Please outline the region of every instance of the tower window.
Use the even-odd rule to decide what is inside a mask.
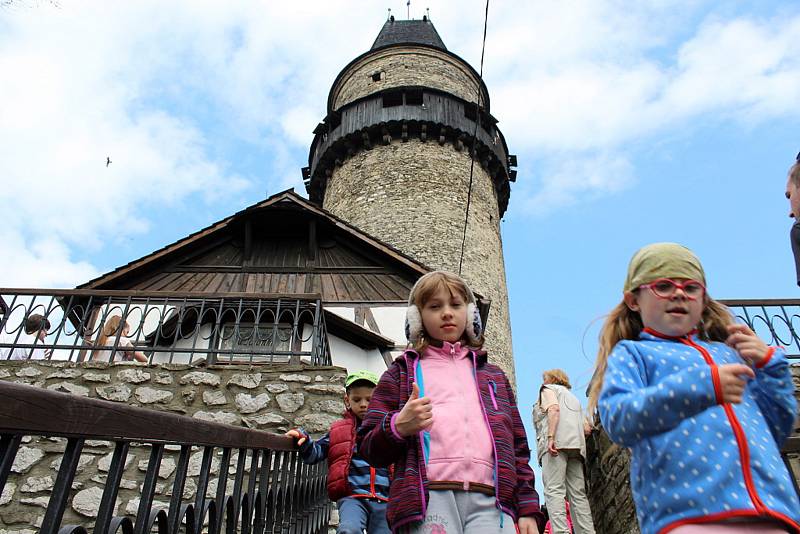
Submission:
[[[410,105],[419,106],[423,104],[423,92],[420,90],[410,90],[405,93],[405,101],[406,105]]]
[[[477,120],[477,105],[473,103],[466,103],[464,109],[464,116],[473,121]]]
[[[381,80],[382,78],[382,73],[379,71],[375,71],[371,76],[373,82],[376,82]]]
[[[331,132],[337,128],[338,128],[341,123],[341,116],[337,113],[331,113],[327,118],[326,122],[328,123],[329,128],[329,132]]]
[[[390,107],[399,106],[403,104],[403,96],[402,92],[398,91],[391,91],[383,94],[382,99],[383,107]]]

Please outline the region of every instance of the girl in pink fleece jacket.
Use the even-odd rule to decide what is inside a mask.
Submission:
[[[423,276],[412,289],[407,316],[406,334],[413,348],[398,358],[380,380],[363,425],[359,431],[360,453],[376,466],[388,461],[397,462],[387,516],[393,532],[430,533],[514,533],[516,521],[522,534],[539,534],[543,521],[533,483],[533,473],[528,465],[529,451],[525,434],[509,383],[502,370],[486,362],[485,352],[479,350],[483,343],[480,320],[472,292],[461,278],[451,273],[437,271]]]

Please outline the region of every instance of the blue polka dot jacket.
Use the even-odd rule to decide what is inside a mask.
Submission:
[[[779,522],[791,531],[800,533],[800,502],[779,451],[780,446],[792,431],[797,410],[788,363],[781,349],[773,349],[755,368],[755,379],[749,381],[740,404],[723,403],[718,368],[722,364],[744,362],[738,353],[723,343],[702,341],[694,334],[676,338],[645,329],[638,340],[621,340],[612,350],[598,403],[601,422],[614,443],[630,448],[632,453],[630,477],[638,518],[643,534],[665,533],[685,524],[715,522],[762,520]]]

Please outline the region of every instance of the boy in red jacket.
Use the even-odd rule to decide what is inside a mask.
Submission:
[[[378,375],[369,371],[361,370],[348,375],[345,381],[344,401],[346,409],[343,419],[333,423],[329,432],[315,441],[302,429],[291,429],[286,435],[295,439],[300,448],[301,459],[308,464],[314,464],[328,458],[328,474],[327,487],[330,499],[338,504],[340,523],[336,534],[362,534],[364,528],[370,534],[390,534],[386,517],[390,478],[389,468],[373,468],[356,451],[356,431],[366,413],[373,392],[378,382]]]

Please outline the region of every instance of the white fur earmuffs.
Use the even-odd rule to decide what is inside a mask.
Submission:
[[[408,306],[406,313],[405,328],[405,335],[410,344],[418,343],[424,332],[422,321],[421,312],[414,302],[416,292],[422,281],[435,274],[441,273],[445,273],[460,279],[466,289],[467,295],[467,319],[466,332],[468,340],[471,344],[477,344],[480,340],[483,330],[483,326],[479,311],[476,303],[476,299],[472,291],[464,280],[456,275],[445,271],[433,271],[424,275],[417,280],[409,295]]]

